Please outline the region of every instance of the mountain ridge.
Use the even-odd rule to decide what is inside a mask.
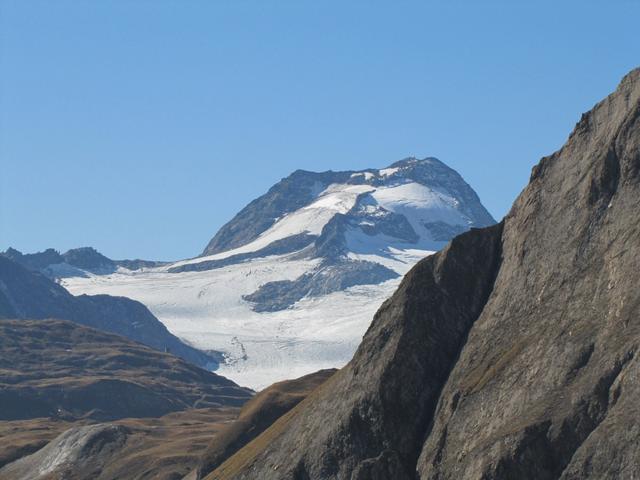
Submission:
[[[6,257],[30,270],[38,271],[50,277],[55,278],[66,275],[82,275],[84,271],[99,274],[107,274],[115,272],[119,266],[132,270],[137,270],[143,268],[152,268],[164,265],[170,262],[143,260],[139,259],[129,260],[113,260],[107,257],[92,247],[80,247],[69,250],[62,254],[52,247],[40,252],[25,254],[10,246],[6,251],[0,252],[0,256]],[[64,265],[68,267],[66,272],[52,267]]]
[[[122,336],[88,327],[72,321],[44,319],[40,320],[2,319],[0,323],[0,349],[4,359],[0,376],[2,408],[0,420],[20,420],[41,417],[68,419],[90,419],[103,421],[131,417],[157,417],[175,411],[196,407],[239,406],[251,398],[252,392],[223,377],[195,366],[173,355],[155,350]],[[47,368],[42,368],[43,361],[47,361]]]
[[[200,351],[183,342],[168,331],[166,327],[141,303],[121,296],[97,295],[86,295],[74,296],[65,289],[42,274],[28,269],[6,257],[0,256],[0,318],[46,319],[53,318],[69,320],[105,331],[119,334],[161,351],[170,351],[190,362],[201,367],[216,369],[221,358],[219,354]]]

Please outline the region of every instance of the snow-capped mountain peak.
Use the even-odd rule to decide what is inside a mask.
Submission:
[[[354,230],[361,226],[363,233],[374,236],[376,229],[396,240],[392,243],[411,244],[415,247],[433,250],[441,248],[450,238],[471,227],[480,227],[495,223],[474,192],[459,174],[437,159],[431,157],[423,159],[409,158],[394,163],[387,168],[356,171],[316,173],[298,170],[275,185],[265,194],[250,203],[217,232],[203,252],[204,257],[242,248],[243,252],[254,251],[267,246],[271,242],[302,233],[320,236],[324,227],[338,214],[350,216],[354,220],[350,225]],[[390,222],[397,226],[394,232]]]
[[[256,388],[324,368],[341,366],[349,360],[379,305],[393,292],[402,276],[420,259],[441,248],[454,236],[473,227],[481,227],[495,223],[475,193],[459,174],[435,158],[408,158],[381,169],[320,173],[297,170],[251,202],[219,230],[199,257],[140,270],[131,270],[118,264],[118,271],[108,275],[89,272],[82,276],[62,278],[62,283],[75,293],[108,293],[127,296],[143,302],[174,333],[200,348],[226,352],[226,362],[221,366],[220,373],[242,384]]]

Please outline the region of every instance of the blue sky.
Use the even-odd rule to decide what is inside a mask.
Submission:
[[[198,1],[194,0],[70,1],[0,0],[0,250],[12,246],[27,252],[53,247],[61,250],[90,244],[112,258],[174,259],[198,255],[213,234],[243,206],[295,169],[336,170],[382,167],[407,156],[435,156],[459,171],[476,190],[495,218],[502,217],[526,182],[533,164],[562,145],[579,116],[615,88],[623,74],[640,64],[639,1],[492,2],[326,1]]]

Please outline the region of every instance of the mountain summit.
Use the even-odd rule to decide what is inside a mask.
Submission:
[[[277,240],[304,233],[316,239],[324,233],[323,228],[337,216],[345,216],[352,234],[363,233],[369,236],[387,235],[387,243],[411,244],[435,251],[455,235],[472,227],[483,227],[496,222],[482,205],[477,195],[458,173],[437,159],[430,157],[423,159],[409,158],[393,163],[389,168],[338,172],[329,171],[320,173],[298,170],[275,185],[266,193],[250,203],[217,232],[203,252],[203,257],[242,247],[256,249],[255,243],[264,247]]]

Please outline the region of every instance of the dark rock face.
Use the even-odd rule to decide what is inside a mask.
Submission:
[[[217,368],[218,362],[222,357],[218,354],[208,354],[185,344],[169,332],[163,324],[141,303],[124,297],[114,297],[106,295],[90,295],[73,296],[65,289],[38,272],[29,271],[18,264],[0,255],[0,317],[7,318],[42,319],[53,318],[69,320],[98,329],[122,335],[161,351],[169,351],[194,364],[212,369]]]
[[[20,264],[30,270],[38,271],[43,269],[50,265],[64,262],[62,255],[57,251],[53,249],[48,249],[42,252],[31,254],[23,254],[19,251],[13,248],[9,248],[0,255]]]
[[[287,308],[306,296],[316,297],[343,290],[356,285],[377,284],[398,277],[396,272],[377,263],[365,261],[356,261],[344,259],[338,262],[326,263],[312,273],[305,274],[292,281],[288,280],[269,282],[263,285],[256,291],[242,298],[247,301],[253,303],[252,309],[257,312],[266,312],[279,311]]]
[[[493,293],[469,337],[468,341],[441,397],[441,414],[436,417],[433,431],[422,451],[418,468],[423,478],[453,477],[482,475],[503,478],[632,478],[640,472],[640,448],[638,358],[640,293],[635,286],[640,276],[640,174],[640,69],[624,78],[617,91],[584,116],[562,150],[542,160],[533,172],[531,182],[514,205],[505,222],[503,260]],[[458,399],[456,409],[446,410],[454,397]],[[482,337],[491,334],[490,344]]]
[[[167,264],[170,262],[158,261],[153,261],[147,260],[135,259],[133,260],[114,260],[114,263],[119,266],[121,266],[130,270],[139,270],[145,268],[153,268],[162,266]]]
[[[418,264],[405,278],[397,292],[381,307],[352,361],[311,396],[211,474],[210,478],[313,479],[447,479],[476,478],[523,479],[634,478],[640,476],[640,364],[638,359],[640,338],[640,215],[640,69],[625,76],[617,91],[584,115],[564,147],[533,169],[531,180],[501,225],[457,236],[446,249]]]
[[[205,248],[202,255],[210,255],[232,249],[243,245],[253,240],[275,223],[277,219],[310,203],[316,194],[332,183],[347,181],[351,172],[329,172],[319,173],[297,170],[288,177],[282,180],[272,187],[267,193],[251,202],[244,208],[229,222],[220,229]]]
[[[190,271],[202,271],[211,270],[243,262],[252,259],[265,257],[273,255],[281,255],[294,252],[303,249],[312,243],[316,238],[316,236],[303,233],[287,237],[273,242],[265,247],[254,252],[232,255],[223,259],[203,261],[203,262],[181,265],[167,269],[170,273],[176,273]]]
[[[435,241],[445,241],[458,235],[464,232],[464,228],[460,226],[452,226],[440,221],[434,222],[425,222],[423,225],[431,231]]]
[[[170,354],[158,352],[119,336],[60,320],[0,320],[0,420],[17,420],[45,417],[68,419],[89,418],[102,421],[128,417],[157,417],[167,413],[197,407],[201,408],[225,405],[239,406],[251,397],[251,392],[227,379],[189,364]]]
[[[415,244],[419,237],[405,217],[386,210],[382,208],[378,208],[372,212],[366,207],[371,207],[373,203],[369,194],[364,194],[359,196],[353,208],[346,214],[336,214],[323,228],[321,234],[315,241],[313,247],[308,255],[314,257],[321,258],[330,263],[336,262],[345,258],[349,251],[346,239],[347,230],[359,230],[371,237],[381,234],[386,235],[406,244]],[[362,254],[371,252],[358,252]]]
[[[71,249],[62,255],[64,262],[68,264],[84,270],[108,273],[115,271],[117,266],[115,262],[101,254],[91,247],[81,247],[83,248]]]

